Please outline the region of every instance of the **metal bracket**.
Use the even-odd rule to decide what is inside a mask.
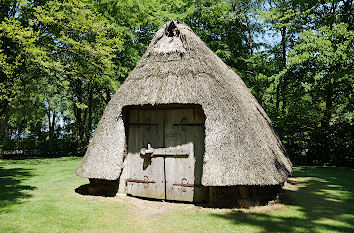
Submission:
[[[157,183],[154,181],[144,180],[134,179],[126,179],[126,182],[141,183]]]
[[[134,179],[126,179],[126,183],[130,182],[137,183],[142,183],[144,184],[144,188],[148,188],[150,183],[157,183],[154,181],[150,181],[148,180],[148,176],[145,175],[144,178],[144,180]]]
[[[143,157],[169,157],[186,158],[189,156],[190,152],[188,149],[184,148],[154,148],[149,144],[148,143],[147,148],[142,148],[140,151],[140,155]]]
[[[179,186],[183,187],[181,189],[182,192],[186,192],[187,191],[186,187],[194,187],[194,184],[188,184],[188,182],[186,178],[182,178],[181,183],[182,184],[172,184],[175,186]]]

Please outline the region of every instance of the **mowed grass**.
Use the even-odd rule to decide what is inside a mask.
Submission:
[[[293,175],[282,196],[282,204],[253,208],[249,210],[229,209],[213,209],[190,205],[180,204],[173,205],[182,208],[173,208],[160,215],[156,218],[152,218],[135,210],[138,207],[129,202],[117,201],[121,197],[101,198],[85,196],[75,193],[74,189],[88,183],[88,180],[77,177],[74,172],[75,168],[79,165],[81,158],[61,158],[55,159],[0,160],[0,232],[354,232],[354,169],[346,168],[318,167],[295,167]]]

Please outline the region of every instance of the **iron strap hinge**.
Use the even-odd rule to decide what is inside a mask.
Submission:
[[[126,182],[141,183],[148,183],[146,184],[151,183],[157,183],[154,181],[145,180],[133,179],[126,179]]]

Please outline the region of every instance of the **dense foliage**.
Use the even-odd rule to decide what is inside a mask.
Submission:
[[[62,0],[0,0],[0,150],[9,151],[17,149],[38,150],[45,154],[83,154],[108,101],[136,64],[144,52],[155,31],[167,20],[179,19],[187,23],[216,54],[239,74],[268,113],[294,163],[303,164],[354,166],[353,89],[353,39],[353,0],[319,0],[242,0],[238,1],[210,0]]]

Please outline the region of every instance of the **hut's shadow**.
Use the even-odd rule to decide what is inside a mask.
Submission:
[[[34,190],[36,188],[33,186],[23,184],[23,181],[33,176],[31,169],[17,168],[7,168],[0,166],[0,210],[6,207],[16,204],[20,203],[24,199],[33,196],[27,192],[30,190]]]
[[[353,216],[354,206],[354,186],[348,176],[354,177],[354,170],[335,168],[321,168],[305,167],[297,170],[293,175],[298,178],[296,182],[293,181],[291,185],[297,186],[298,190],[295,191],[287,190],[281,195],[281,202],[288,206],[291,211],[298,212],[296,215],[291,213],[287,216],[280,216],[272,211],[261,213],[244,213],[237,210],[227,214],[213,214],[214,216],[232,221],[235,224],[245,224],[259,227],[264,232],[283,232],[306,231],[314,232],[318,231],[337,232],[353,232],[354,220]],[[342,193],[346,198],[339,197],[338,193]],[[334,220],[341,223],[330,223]]]
[[[88,189],[90,186],[90,184],[85,184],[83,185],[82,185],[76,188],[75,191],[77,193],[83,195],[93,195],[89,193]]]
[[[88,190],[93,187],[92,186],[91,184],[85,184],[80,186],[75,189],[75,192],[81,195],[90,196],[95,196],[110,197],[114,197],[117,193],[116,191],[104,190],[92,191]]]

